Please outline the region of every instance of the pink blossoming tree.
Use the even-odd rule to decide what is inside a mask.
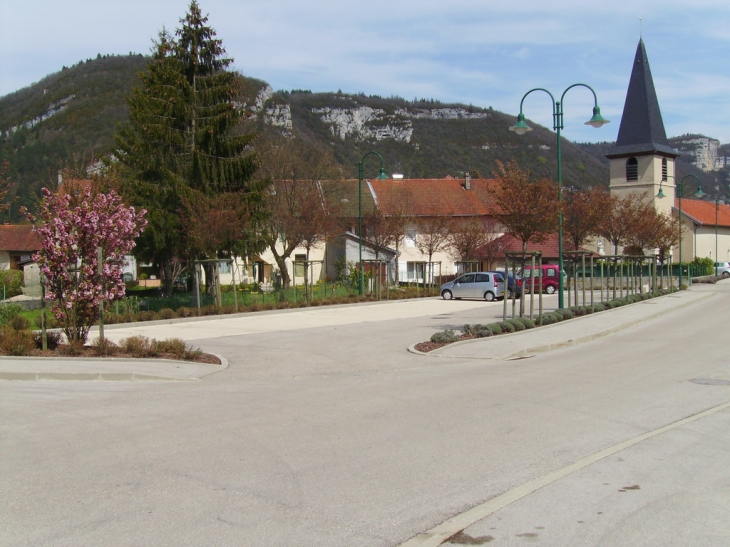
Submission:
[[[144,209],[137,213],[133,207],[126,207],[119,196],[113,191],[106,193],[93,193],[90,188],[83,189],[74,195],[53,193],[44,187],[39,213],[37,217],[24,210],[24,214],[33,223],[38,223],[37,229],[41,242],[41,250],[33,256],[46,280],[46,298],[53,301],[51,311],[59,322],[70,342],[85,343],[91,326],[98,319],[100,303],[124,297],[125,287],[122,277],[124,258],[135,246],[134,239],[139,236],[146,224]],[[102,248],[103,262],[101,275],[99,274],[98,247]]]

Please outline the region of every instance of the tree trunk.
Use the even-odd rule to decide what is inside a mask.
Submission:
[[[290,287],[291,279],[288,273],[286,262],[286,258],[284,255],[280,255],[275,251],[274,247],[271,247],[272,253],[279,268],[281,275],[282,285],[282,289],[286,290]]]

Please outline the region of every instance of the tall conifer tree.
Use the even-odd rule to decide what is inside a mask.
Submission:
[[[129,100],[130,121],[119,128],[117,139],[121,164],[126,171],[125,192],[135,204],[145,206],[149,212],[149,226],[138,246],[140,258],[153,261],[162,267],[166,284],[170,287],[178,272],[179,259],[191,258],[204,252],[186,237],[185,205],[201,200],[235,203],[247,212],[244,216],[250,224],[248,232],[241,237],[245,244],[235,249],[219,249],[218,252],[258,252],[263,245],[257,235],[256,223],[263,213],[264,185],[253,180],[259,162],[250,148],[254,135],[238,131],[245,114],[235,103],[240,91],[238,76],[227,70],[233,60],[226,57],[222,43],[201,12],[198,3],[193,0],[174,37],[163,29],[154,45],[153,57],[145,72],[140,74],[141,87],[135,88]]]

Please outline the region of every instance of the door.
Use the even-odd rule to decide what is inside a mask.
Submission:
[[[475,274],[467,274],[458,278],[454,281],[453,292],[454,297],[459,298],[469,297],[473,297],[474,290],[474,282]]]

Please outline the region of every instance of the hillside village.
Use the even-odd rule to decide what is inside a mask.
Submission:
[[[515,119],[491,109],[345,94],[313,94],[306,91],[276,92],[265,82],[238,76],[241,95],[236,107],[244,114],[246,128],[327,147],[345,180],[310,179],[327,214],[338,218],[336,229],[330,227],[313,236],[276,244],[252,255],[223,254],[215,272],[219,283],[254,285],[271,290],[274,286],[304,285],[343,277],[344,273],[361,267],[381,283],[431,284],[467,271],[504,267],[505,252],[522,251],[521,245],[502,223],[494,197],[495,180],[491,176],[496,162],[515,160],[535,177],[555,177],[554,133],[541,127],[523,138],[505,130]],[[109,127],[99,126],[83,133],[86,150],[69,162],[71,149],[63,136],[95,108],[90,92],[115,104],[108,126],[127,118],[123,89],[135,80],[129,74],[149,62],[140,56],[104,56],[72,67],[0,100],[0,153],[11,162],[8,176],[21,181],[7,196],[14,199],[7,218],[18,220],[20,205],[32,208],[39,186],[60,186],[61,177],[39,175],[33,150],[43,151],[45,159],[67,158],[64,171],[72,179],[100,179],[115,152]],[[657,198],[660,189],[671,195],[676,180],[691,177],[706,188],[708,196],[718,196],[727,184],[728,152],[717,140],[693,134],[667,140],[657,104],[647,117],[624,111],[618,142],[576,146],[565,141],[562,158],[565,167],[563,186],[573,190],[607,186],[617,197],[642,191],[659,212],[679,218],[679,204]],[[684,225],[682,262],[704,256],[716,261],[730,259],[730,208],[719,202],[685,199],[681,219]],[[30,233],[24,238],[8,237],[0,259],[5,268],[25,267],[36,243]],[[148,254],[128,267],[132,280],[142,274],[174,281]],[[545,259],[559,261],[561,245],[557,233],[527,244],[528,252],[539,249]],[[367,164],[367,175],[361,180],[352,177],[361,157],[377,149],[388,178],[371,177],[378,164]],[[600,256],[618,251],[596,233],[580,249]],[[466,253],[458,246],[471,222],[482,226],[480,239]],[[399,216],[400,228],[385,235],[376,223]],[[95,87],[69,92],[82,74],[85,81],[96,81]],[[645,92],[656,99],[650,74]],[[108,86],[109,73],[125,85]],[[622,167],[626,161],[638,162],[638,171]],[[633,82],[633,75],[625,108],[630,108]],[[676,243],[670,255],[679,260],[679,247]],[[636,54],[646,55],[642,41]],[[652,126],[647,130],[633,125],[642,123]],[[365,221],[364,234],[358,224]]]

